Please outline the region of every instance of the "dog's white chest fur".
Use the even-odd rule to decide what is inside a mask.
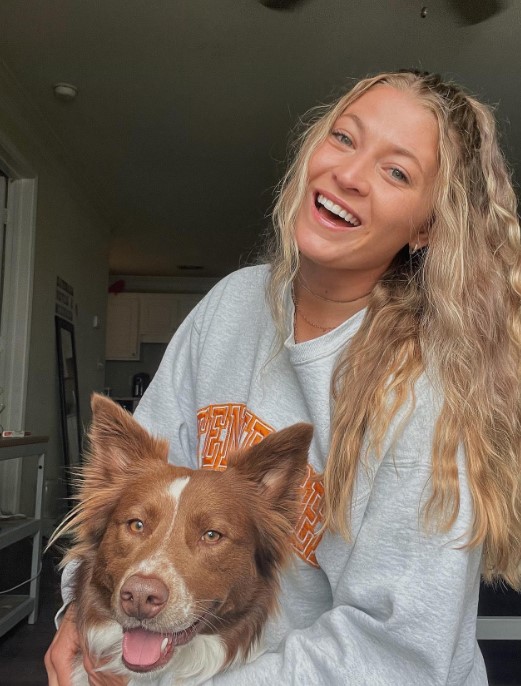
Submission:
[[[218,635],[198,635],[189,643],[177,649],[172,659],[166,668],[158,673],[145,673],[141,675],[133,673],[124,667],[121,660],[121,631],[116,625],[91,632],[90,644],[95,652],[112,658],[102,670],[121,674],[130,679],[129,686],[197,686],[213,676],[223,668],[226,656],[224,644]],[[73,686],[88,686],[88,679],[82,663],[78,663],[75,670],[73,680]],[[119,634],[118,640],[114,642],[115,634]]]

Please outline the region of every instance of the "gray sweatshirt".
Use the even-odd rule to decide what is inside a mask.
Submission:
[[[153,433],[169,439],[171,461],[191,467],[220,468],[230,450],[260,441],[267,433],[304,420],[316,427],[310,453],[305,505],[297,530],[295,564],[282,578],[281,612],[269,622],[265,630],[266,652],[252,662],[216,676],[206,683],[216,686],[341,686],[482,686],[488,683],[484,664],[475,636],[480,574],[481,549],[464,549],[472,523],[472,506],[466,478],[463,454],[458,456],[461,502],[458,518],[449,534],[428,534],[421,525],[420,511],[430,492],[431,448],[440,399],[424,374],[414,388],[415,403],[402,408],[389,428],[380,460],[370,453],[366,467],[359,470],[351,511],[352,543],[328,532],[320,535],[319,503],[323,493],[321,478],[330,442],[331,374],[339,354],[359,327],[365,312],[360,312],[338,328],[317,339],[295,345],[291,324],[289,337],[276,355],[276,332],[265,298],[267,266],[242,269],[221,281],[184,321],[170,344],[159,369],[136,412],[136,418]],[[70,562],[62,577],[64,602],[72,600],[71,578],[76,564]],[[292,320],[292,303],[288,297],[288,321]],[[399,426],[398,440],[392,440]]]
[[[276,331],[264,296],[268,266],[244,268],[221,281],[185,320],[170,344],[159,369],[136,412],[136,418],[149,430],[170,440],[171,461],[191,467],[218,468],[231,449],[258,441],[267,433],[301,421],[313,423],[315,431],[310,453],[306,505],[297,531],[296,564],[282,579],[281,612],[266,626],[266,652],[251,663],[212,678],[215,686],[308,685],[428,686],[432,685],[473,686],[488,684],[484,664],[475,637],[480,573],[481,549],[464,549],[472,523],[472,508],[462,454],[458,457],[461,497],[459,516],[449,534],[426,533],[420,521],[421,507],[430,494],[431,446],[440,400],[425,374],[415,386],[415,406],[403,407],[389,428],[381,460],[369,454],[367,468],[360,468],[351,511],[352,543],[328,532],[320,536],[319,503],[323,492],[321,479],[330,443],[331,377],[337,357],[360,325],[365,312],[360,312],[335,330],[314,340],[295,345],[292,332],[276,355]],[[292,305],[288,298],[288,318],[292,320]],[[398,440],[392,440],[398,426],[400,430]]]

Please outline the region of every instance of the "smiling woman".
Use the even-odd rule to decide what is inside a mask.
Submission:
[[[396,254],[406,245],[418,249],[427,243],[427,225],[432,212],[432,198],[437,169],[438,130],[435,116],[412,95],[383,84],[365,93],[342,112],[325,139],[315,148],[308,162],[308,188],[295,222],[295,239],[299,248],[301,277],[318,293],[323,292],[339,300],[348,300],[369,292],[387,269]],[[320,304],[309,297],[308,309],[314,309],[313,317],[320,317]]]
[[[489,109],[437,76],[399,71],[361,81],[308,128],[280,188],[273,216],[274,238],[268,264],[242,269],[221,281],[193,311],[177,331],[134,417],[152,433],[169,440],[171,462],[223,472],[234,449],[253,445],[280,428],[302,421],[315,425],[307,469],[301,483],[299,516],[292,541],[296,560],[290,572],[282,575],[278,617],[269,622],[248,663],[214,676],[210,683],[221,686],[267,683],[390,686],[425,683],[450,686],[486,686],[486,671],[475,637],[480,575],[521,588],[520,342],[521,248],[515,197]],[[73,602],[47,656],[52,686],[68,683],[67,669],[54,667],[77,645]],[[224,559],[211,568],[216,587],[231,574]],[[73,600],[70,568],[63,584],[65,602]],[[203,526],[206,538],[222,530],[210,520]],[[255,557],[251,568],[263,576],[262,559]],[[231,573],[242,589],[240,573]]]
[[[433,435],[433,491],[425,511],[449,528],[457,516],[461,493],[453,460],[459,444],[465,446],[473,506],[472,544],[485,541],[486,579],[502,576],[519,587],[520,528],[519,457],[520,401],[518,378],[520,351],[521,244],[515,196],[506,164],[498,146],[494,117],[487,107],[437,76],[406,71],[378,76],[359,82],[304,133],[300,148],[284,180],[274,214],[280,242],[272,254],[273,269],[268,295],[280,332],[285,318],[278,303],[289,278],[297,291],[305,273],[306,308],[319,300],[330,307],[332,294],[345,293],[359,279],[350,245],[338,252],[333,268],[323,269],[307,257],[299,236],[313,233],[311,222],[306,227],[306,196],[313,198],[315,158],[330,150],[331,166],[318,169],[328,183],[341,190],[345,207],[361,207],[361,226],[339,233],[363,237],[365,204],[369,205],[367,226],[370,231],[374,217],[381,217],[383,231],[370,247],[381,254],[381,243],[395,242],[396,252],[374,284],[364,322],[338,362],[335,370],[332,455],[325,473],[329,522],[344,533],[348,532],[344,510],[351,500],[357,464],[348,456],[361,453],[363,435],[371,428],[373,447],[378,451],[388,423],[407,396],[407,387],[428,370],[430,379],[445,398]],[[345,309],[354,306],[337,298],[332,301]],[[317,278],[311,289],[306,269]],[[396,394],[394,403],[388,404],[388,390]],[[315,244],[326,242],[324,230]],[[370,203],[382,210],[372,214]],[[383,196],[391,198],[390,203],[380,203]],[[414,199],[417,185],[423,191]],[[317,336],[308,329],[306,338]]]

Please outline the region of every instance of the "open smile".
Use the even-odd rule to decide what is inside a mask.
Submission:
[[[203,626],[203,619],[201,616],[196,622],[181,631],[161,633],[147,630],[141,627],[124,631],[122,646],[122,661],[129,670],[142,673],[160,669],[168,663],[174,652],[175,648],[189,643]]]
[[[343,230],[347,228],[351,229],[360,227],[362,222],[358,216],[349,208],[344,205],[341,205],[336,201],[320,192],[314,193],[314,213],[321,222],[331,228]]]

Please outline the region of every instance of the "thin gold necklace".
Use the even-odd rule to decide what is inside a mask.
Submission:
[[[329,298],[313,292],[306,282],[300,273],[298,277],[303,288],[312,295],[318,299],[329,302],[340,304],[348,304],[356,302],[370,295],[371,291],[363,295],[353,299],[347,300],[338,300]]]
[[[310,321],[295,304],[295,310],[297,315],[301,317],[306,323],[312,327],[317,329],[325,333],[332,331],[337,325],[328,327],[324,327]]]
[[[299,316],[310,326],[320,331],[325,334],[338,327],[341,324],[337,324],[330,326],[322,326],[308,319],[299,306],[295,292],[294,286],[292,283],[291,291],[291,295],[295,310],[294,317],[294,338],[297,343],[297,316]],[[302,283],[305,289],[318,298],[323,300],[327,300],[331,302],[348,304],[356,302],[368,296],[369,293],[352,300],[343,301],[331,300],[313,293],[305,283]]]
[[[297,315],[301,317],[306,323],[312,327],[325,333],[332,331],[338,325],[330,326],[325,327],[317,324],[309,320],[303,313],[298,304],[293,286],[291,292],[293,302],[295,310],[295,314],[294,329],[296,329],[296,319]]]

